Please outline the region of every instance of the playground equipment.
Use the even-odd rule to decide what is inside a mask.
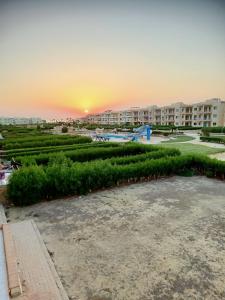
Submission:
[[[109,141],[111,137],[112,138],[117,138],[126,140],[128,139],[131,141],[137,141],[142,138],[146,136],[147,141],[150,141],[152,130],[150,125],[144,125],[133,129],[134,133],[131,133],[126,135],[106,133],[104,134],[97,134],[94,136],[95,140],[100,141]]]
[[[146,136],[148,142],[149,141],[150,141],[151,136],[152,132],[152,129],[150,125],[144,125],[138,128],[134,128],[133,131],[138,134],[135,136],[138,138]]]

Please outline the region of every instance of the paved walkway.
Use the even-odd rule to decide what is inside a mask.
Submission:
[[[197,134],[191,133],[187,135],[190,136],[194,138],[195,139],[187,142],[188,143],[197,144],[207,146],[213,148],[220,148],[225,150],[225,145],[216,143],[207,142],[203,142],[200,140],[200,136]]]
[[[19,300],[69,300],[56,271],[54,265],[44,244],[36,225],[32,220],[15,223],[7,223],[3,206],[0,203],[0,300],[8,300],[12,298],[15,298]],[[21,295],[21,290],[23,291]]]
[[[202,142],[200,139],[200,135],[199,135],[195,133],[188,133],[184,135],[186,135],[194,138],[195,139],[191,140],[183,142],[176,142],[179,143],[188,143],[200,145],[209,147],[213,148],[224,149],[225,151],[225,145],[223,144],[214,143],[208,142]],[[175,141],[174,144],[176,143]]]
[[[1,228],[0,231],[0,299],[3,300],[8,300],[9,298],[8,293],[8,289],[7,272],[6,267],[5,254],[4,247],[3,232]],[[2,205],[0,203],[0,224],[2,224],[6,223],[6,219],[4,209]]]

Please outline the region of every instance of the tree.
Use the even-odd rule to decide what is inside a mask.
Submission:
[[[63,126],[62,129],[62,133],[67,133],[68,131],[68,127],[67,126]]]

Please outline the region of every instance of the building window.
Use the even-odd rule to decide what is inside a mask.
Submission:
[[[213,114],[213,118],[217,118],[217,114]]]
[[[216,126],[218,124],[215,122],[214,121],[213,126]]]

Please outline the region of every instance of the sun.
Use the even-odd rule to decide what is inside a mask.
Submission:
[[[84,113],[88,113],[89,111],[90,110],[86,109],[85,108]]]

